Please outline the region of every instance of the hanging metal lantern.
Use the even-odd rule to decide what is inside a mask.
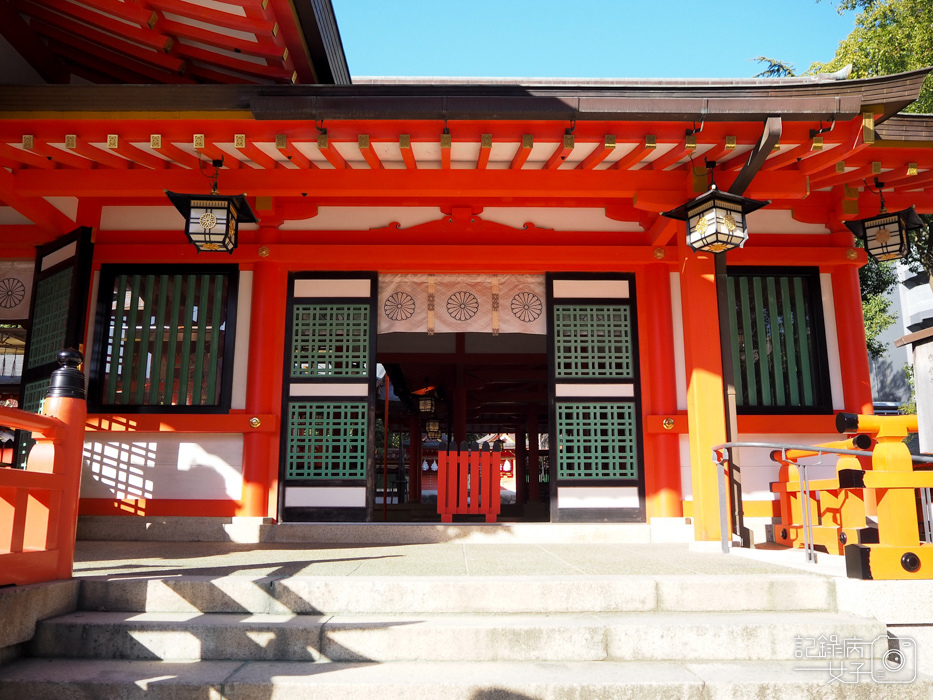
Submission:
[[[882,199],[882,212],[877,216],[854,221],[844,222],[854,235],[861,240],[868,254],[877,261],[884,261],[905,258],[909,252],[909,232],[923,227],[923,223],[913,207],[896,212],[889,213],[884,210]]]
[[[418,400],[418,408],[420,413],[425,414],[431,414],[435,412],[436,402],[433,396],[420,396]]]
[[[687,222],[687,243],[692,250],[720,253],[743,246],[748,238],[745,218],[747,214],[765,206],[771,202],[750,199],[737,195],[720,191],[713,184],[708,192],[693,200],[673,210],[661,214],[666,217]]]
[[[223,252],[232,253],[238,244],[238,223],[256,223],[258,220],[247,203],[245,195],[226,196],[217,194],[204,195],[175,193],[165,189],[166,195],[186,220],[186,236],[199,252]]]
[[[430,418],[425,422],[426,433],[429,440],[439,440],[441,437],[441,433],[439,420],[435,418]]]

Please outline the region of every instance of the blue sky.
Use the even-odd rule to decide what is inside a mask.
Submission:
[[[369,76],[705,78],[748,78],[761,69],[750,59],[762,54],[794,64],[801,73],[813,62],[831,60],[839,41],[853,29],[855,12],[839,16],[831,0],[743,0],[641,0],[563,0],[332,0],[352,76]]]

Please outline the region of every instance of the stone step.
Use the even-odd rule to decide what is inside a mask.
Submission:
[[[373,662],[414,661],[485,661],[780,660],[793,658],[796,637],[872,640],[885,634],[885,625],[872,620],[833,613],[637,613],[529,615],[309,615],[77,612],[40,622],[30,648],[34,656],[126,659]]]
[[[922,676],[909,683],[875,682],[868,671],[857,687],[832,681],[830,672],[813,667],[808,671],[795,670],[802,665],[794,660],[702,663],[663,662],[442,662],[340,663],[203,661],[194,663],[111,660],[27,659],[0,668],[0,695],[1,699],[58,700],[77,698],[118,698],[122,700],[376,700],[576,700],[583,698],[611,698],[615,700],[797,700],[801,698],[871,697],[875,700],[917,700],[932,697],[933,681]]]
[[[479,576],[445,577],[395,576],[245,577],[178,576],[163,578],[82,578],[80,608],[89,611],[309,614],[340,613],[585,613],[659,611],[665,612],[764,611],[831,611],[835,609],[835,590],[832,578],[792,574],[788,575],[606,576]]]

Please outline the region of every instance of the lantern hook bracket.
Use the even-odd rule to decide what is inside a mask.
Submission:
[[[218,187],[219,171],[221,167],[223,167],[224,160],[223,156],[219,159],[214,159],[210,161],[210,165],[213,169],[213,172],[205,172],[205,161],[201,160],[198,161],[201,174],[207,178],[211,184],[211,194],[214,195],[218,194]]]

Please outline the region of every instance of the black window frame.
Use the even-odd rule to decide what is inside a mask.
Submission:
[[[227,414],[231,409],[237,321],[239,282],[239,267],[234,264],[195,264],[186,265],[158,264],[103,264],[100,269],[98,284],[98,295],[94,328],[92,360],[89,367],[88,411],[94,413],[127,414]],[[227,287],[225,309],[223,352],[219,356],[223,364],[218,377],[220,385],[219,403],[195,405],[109,404],[103,401],[106,383],[106,354],[111,315],[112,292],[116,277],[123,275],[164,275],[187,275],[222,274],[227,276]]]

